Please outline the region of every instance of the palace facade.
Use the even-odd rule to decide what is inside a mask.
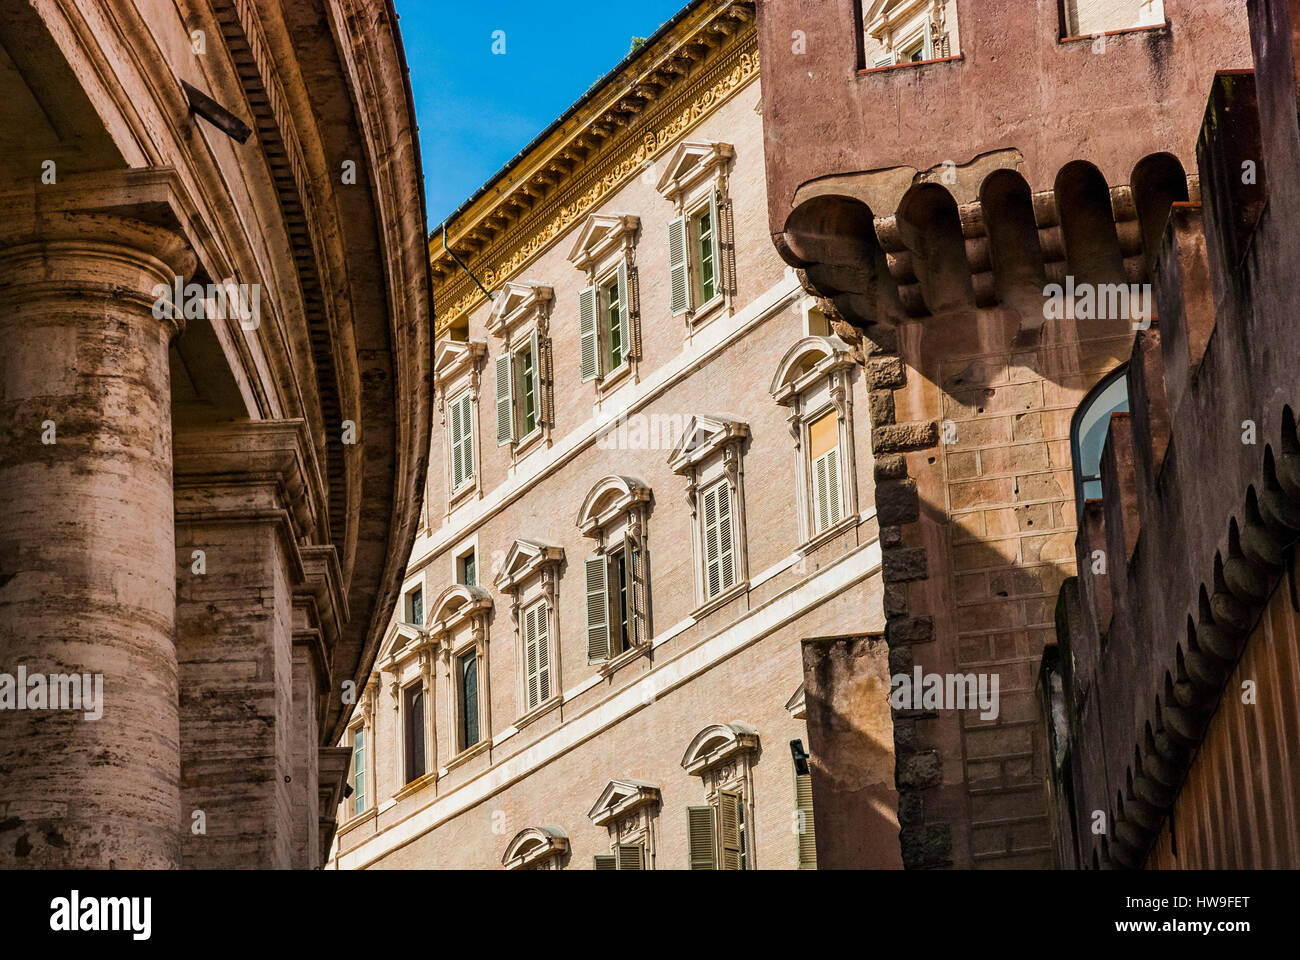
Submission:
[[[434,377],[437,413],[419,535],[407,566],[402,600],[342,742],[352,749],[351,794],[343,803],[334,864],[341,868],[760,869],[826,866],[848,847],[872,866],[899,866],[880,555],[871,467],[869,393],[857,346],[840,338],[773,250],[768,234],[760,57],[752,2],[697,0],[641,45],[431,235],[430,247],[438,318]],[[818,753],[806,721],[805,658],[829,676],[848,659],[863,682],[865,709],[841,726],[871,757],[852,776],[852,790],[871,803],[871,821],[839,836],[825,831],[810,789]]]

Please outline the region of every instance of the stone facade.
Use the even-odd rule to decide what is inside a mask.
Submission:
[[[422,530],[411,555],[400,610],[343,744],[355,746],[354,795],[345,802],[334,862],[340,867],[792,868],[811,865],[844,838],[816,821],[817,797],[826,784],[805,723],[803,641],[853,637],[877,652],[861,661],[863,681],[886,692],[880,564],[870,453],[870,388],[855,345],[837,338],[768,242],[758,55],[752,4],[705,0],[689,5],[447,222],[448,256],[436,231],[431,246],[438,316],[435,379],[437,409]],[[876,764],[872,793],[876,866],[898,866],[891,758]],[[890,715],[882,696],[862,728],[891,754]],[[633,572],[609,575],[609,559]]]
[[[390,6],[351,0],[294,5],[219,0],[209,3],[5,4],[0,17],[7,127],[0,155],[0,476],[6,504],[0,524],[0,867],[319,867],[327,851],[349,756],[334,747],[355,688],[368,674],[400,585],[400,561],[414,539],[429,444],[431,315],[420,173],[401,45]]]
[[[894,710],[902,858],[907,867],[1047,867],[1056,861],[1044,730],[1034,692],[1042,648],[1053,640],[1056,592],[1075,571],[1076,497],[1070,426],[1082,397],[1129,356],[1137,316],[1051,313],[1052,285],[1098,289],[1147,283],[1172,203],[1197,200],[1196,133],[1214,70],[1242,67],[1249,59],[1243,8],[1236,3],[1165,1],[1162,23],[1099,38],[1070,39],[1056,2],[957,0],[961,58],[872,70],[861,58],[858,4],[848,1],[809,5],[760,0],[757,19],[764,66],[764,112],[770,229],[776,244],[847,340],[859,335],[874,385],[871,406],[890,666],[945,676],[976,674],[1000,679],[1000,712],[986,720],[970,709]],[[798,29],[820,64],[811,74],[788,40]],[[856,688],[847,684],[842,709],[851,710]]]

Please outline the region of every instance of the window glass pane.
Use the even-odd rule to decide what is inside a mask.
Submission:
[[[519,354],[519,364],[522,381],[522,404],[523,424],[522,433],[526,435],[532,432],[537,425],[536,410],[536,398],[534,388],[534,359],[531,349],[526,349]]]
[[[461,691],[461,748],[467,749],[479,742],[479,719],[477,661],[476,654],[470,653],[459,659],[459,672]]]
[[[476,586],[476,554],[472,552],[460,559],[461,569],[461,584],[468,586]]]
[[[1088,405],[1076,416],[1075,425],[1076,462],[1075,470],[1081,484],[1083,500],[1102,497],[1102,487],[1100,479],[1100,463],[1107,434],[1111,413],[1129,411],[1129,401],[1126,376],[1120,375],[1092,398],[1084,402]]]
[[[700,298],[701,303],[706,303],[713,298],[716,292],[715,271],[713,252],[713,223],[710,209],[706,207],[696,218],[696,233],[699,270]]]
[[[409,598],[408,612],[409,618],[408,622],[414,624],[423,624],[423,609],[422,588],[417,588],[410,593]]]
[[[838,416],[833,410],[809,425],[809,456],[815,461],[839,444]]]
[[[425,734],[423,692],[422,684],[416,683],[404,691],[405,705],[406,781],[411,782],[423,776],[425,772]]]

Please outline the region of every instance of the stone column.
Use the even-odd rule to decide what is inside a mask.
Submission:
[[[192,273],[194,261],[177,233],[129,217],[73,210],[64,191],[61,202],[43,205],[32,193],[0,201],[0,437],[0,674],[27,673],[29,689],[5,692],[0,676],[0,730],[0,868],[169,868],[179,866],[178,672],[173,638],[175,581],[168,346],[178,324],[155,316],[153,288]],[[31,676],[88,675],[92,692],[102,676],[102,701],[92,708],[15,710],[14,693],[32,703]],[[55,682],[61,693],[71,694],[76,684]]]

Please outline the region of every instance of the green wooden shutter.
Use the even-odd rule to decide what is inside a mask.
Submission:
[[[599,354],[599,344],[597,326],[597,293],[595,287],[589,287],[581,291],[579,298],[580,344],[580,363],[581,381],[586,382],[596,378],[600,373]]]
[[[515,440],[514,407],[512,377],[513,357],[508,353],[496,359],[496,392],[497,438],[498,445],[504,445]]]
[[[452,473],[452,491],[459,489],[465,479],[462,470],[461,439],[463,428],[461,421],[461,404],[459,398],[450,405],[450,452]]]
[[[640,844],[619,844],[616,849],[617,863],[617,870],[645,870],[645,862],[644,847]]]
[[[636,644],[648,641],[648,602],[645,578],[645,564],[642,549],[630,539],[625,542],[625,553],[628,584],[627,591],[632,608],[629,618],[631,625],[631,643]]]
[[[723,290],[723,278],[721,244],[721,224],[719,218],[719,210],[718,193],[716,187],[711,190],[709,207],[711,228],[710,237],[714,278],[713,282],[715,295]]]
[[[741,869],[740,798],[733,794],[721,793],[718,798],[718,823],[720,839],[720,869],[737,871]]]
[[[691,306],[690,284],[688,262],[688,238],[687,219],[682,216],[671,221],[668,228],[670,285],[671,291],[671,310],[674,317],[688,312]]]
[[[633,350],[630,317],[630,295],[626,262],[619,262],[617,270],[617,282],[619,294],[619,316],[622,359],[626,360]]]
[[[828,526],[832,526],[839,522],[842,518],[843,509],[841,491],[841,475],[839,457],[839,448],[834,448],[825,455],[827,479],[828,503]]]
[[[798,869],[817,869],[816,843],[813,806],[812,779],[810,774],[795,773],[795,787],[798,835]]]
[[[537,669],[538,703],[544,703],[550,698],[551,690],[549,659],[549,604],[544,602],[535,608],[535,621]]]
[[[618,870],[617,859],[614,855],[596,855],[594,858],[594,870]]]
[[[610,653],[610,642],[608,610],[607,560],[602,554],[585,561],[586,612],[588,655],[588,663],[608,661]]]
[[[923,28],[923,39],[922,60],[929,60],[934,59],[935,55],[933,44],[932,25],[931,19],[927,16]]]
[[[461,482],[467,481],[474,475],[473,456],[473,440],[474,432],[472,396],[466,392],[459,401],[460,409],[460,468]]]
[[[721,485],[716,485],[705,490],[703,496],[704,548],[705,570],[705,595],[710,599],[721,592],[721,584],[719,553],[718,510],[718,499],[717,495]]]
[[[715,810],[710,806],[688,806],[688,845],[690,870],[716,870]]]
[[[546,419],[545,410],[541,389],[542,384],[540,342],[538,334],[535,329],[530,336],[530,354],[532,358],[532,391],[534,407],[534,418],[539,425]]]
[[[719,560],[720,592],[730,589],[736,582],[731,514],[731,497],[729,484],[725,481],[715,487],[718,517]]]
[[[536,707],[540,701],[538,695],[538,667],[537,648],[536,607],[526,609],[524,616],[524,628],[526,675],[526,694],[527,706],[530,710]]]

